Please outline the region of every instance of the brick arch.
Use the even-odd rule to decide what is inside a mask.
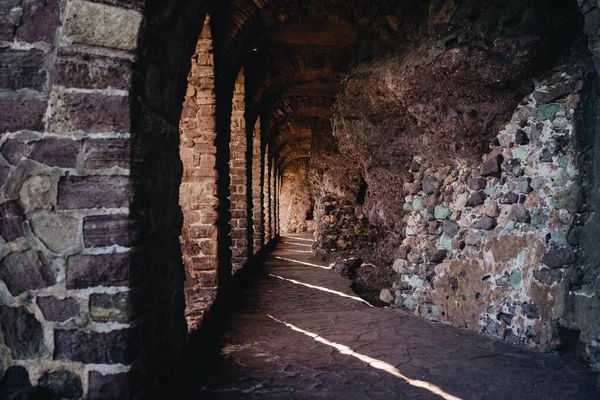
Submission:
[[[270,132],[274,129],[278,129],[279,125],[284,124],[292,120],[297,116],[302,117],[306,116],[311,117],[331,118],[332,114],[332,108],[335,98],[319,96],[298,96],[294,97],[282,98],[275,102],[272,106],[268,107],[266,112],[269,117],[269,122],[267,130],[267,140],[270,136]]]
[[[327,81],[336,87],[343,78],[351,59],[350,55],[344,56],[330,55],[326,54],[314,55],[303,54],[298,58],[286,59],[283,64],[276,65],[257,78],[258,85],[253,95],[251,111],[252,116],[257,115],[260,111],[266,98],[271,97],[277,97],[275,94],[283,88],[289,87],[290,83],[307,75],[311,75]]]

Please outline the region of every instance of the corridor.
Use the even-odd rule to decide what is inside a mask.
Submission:
[[[323,263],[316,261],[310,250],[310,235],[285,235],[265,262],[264,270],[238,301],[240,306],[221,339],[222,347],[218,362],[211,368],[212,372],[196,390],[197,398],[234,399],[562,399],[597,399],[597,374],[577,364],[443,324],[427,322],[397,309],[371,307],[349,289],[349,282],[338,276]]]

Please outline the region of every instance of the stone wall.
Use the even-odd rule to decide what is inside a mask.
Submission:
[[[279,202],[280,206],[279,214],[280,218],[281,229],[283,233],[292,233],[309,232],[314,230],[314,225],[313,212],[314,208],[313,193],[310,182],[308,178],[308,160],[300,160],[288,166],[283,173],[281,181],[281,197]]]
[[[581,147],[584,131],[576,129],[581,115],[580,91],[584,84],[586,70],[582,67],[565,74],[563,70],[537,83],[535,92],[523,100],[509,123],[498,135],[496,144],[477,168],[459,164],[427,168],[426,161],[404,186],[407,194],[404,205],[405,239],[397,251],[393,267],[400,277],[393,287],[383,291],[382,297],[400,307],[407,308],[424,317],[448,322],[543,350],[568,349],[570,337],[564,335],[561,329],[572,329],[570,311],[564,307],[572,287],[572,279],[567,278],[579,263],[579,231],[586,218],[580,168],[585,155]]]
[[[312,132],[311,156],[309,168],[309,177],[314,196],[315,242],[314,246],[317,256],[325,257],[330,253],[341,251],[363,251],[371,249],[379,233],[378,229],[370,225],[361,205],[358,200],[361,186],[361,173],[358,165],[353,158],[341,153],[338,148],[338,141],[333,137],[330,128]]]

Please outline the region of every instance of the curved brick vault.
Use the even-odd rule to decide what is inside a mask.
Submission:
[[[214,327],[248,269],[259,262],[283,233],[315,232],[311,249],[318,259],[331,261],[356,292],[373,304],[392,307],[544,351],[573,354],[600,369],[600,252],[595,243],[600,226],[597,70],[600,66],[600,6],[596,0],[452,0],[432,1],[396,0],[227,0],[0,0],[0,398],[105,399],[174,398],[191,349]]]

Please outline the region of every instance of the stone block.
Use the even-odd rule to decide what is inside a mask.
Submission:
[[[65,370],[60,370],[62,371],[46,372],[38,381],[38,387],[44,390],[45,394],[49,396],[50,399],[73,400],[78,400],[82,398],[83,394],[83,389],[81,380],[75,373]]]
[[[89,378],[89,400],[129,400],[130,377],[130,373],[125,373],[106,375],[96,371],[90,371],[88,376]]]
[[[562,271],[553,269],[544,268],[538,271],[534,271],[534,277],[540,282],[546,285],[551,286],[553,283],[562,281],[563,274]]]
[[[56,329],[54,332],[54,340],[55,344],[54,355],[54,360],[68,360],[80,362],[87,364],[121,364],[128,365],[135,359],[136,353],[131,329],[120,329],[107,332],[86,332],[74,329],[68,330]]]
[[[16,35],[19,40],[31,43],[41,41],[48,43],[54,43],[56,38],[56,32],[60,24],[60,0],[47,0],[43,1],[35,0],[23,0],[21,6],[23,10],[23,14],[21,19],[21,23],[17,30]]]
[[[66,176],[60,179],[58,190],[58,209],[79,209],[102,208],[113,208],[128,207],[130,199],[132,195],[132,187],[130,178],[123,176]]]
[[[7,161],[13,165],[17,165],[23,158],[27,157],[30,151],[30,146],[18,140],[8,139],[4,143],[0,149],[0,152]]]
[[[47,73],[43,68],[46,56],[44,52],[36,49],[26,50],[22,50],[4,49],[0,48],[0,89],[7,90],[17,90],[25,88],[38,91],[42,91],[46,82]]]
[[[130,254],[126,253],[116,253],[112,254],[88,255],[77,255],[69,257],[67,263],[67,273],[66,282],[67,288],[72,289],[99,286],[127,286],[130,282],[131,277],[130,268]]]
[[[13,200],[0,204],[0,234],[6,242],[11,242],[17,239],[25,236],[23,225],[25,218],[21,207],[17,201]]]
[[[11,11],[18,6],[20,0],[5,0],[0,2],[0,40],[5,41],[12,42],[14,37],[15,28],[18,23],[20,18],[18,14],[16,15]]]
[[[80,246],[79,225],[79,219],[51,212],[40,212],[32,215],[31,220],[32,229],[35,235],[45,244],[47,248],[56,253],[63,253],[70,249],[76,248]]]
[[[498,177],[501,175],[501,165],[503,158],[500,154],[490,158],[483,163],[482,163],[480,168],[480,172],[483,177],[491,176]]]
[[[134,10],[86,1],[76,0],[69,0],[64,13],[63,34],[66,38],[75,42],[111,48],[131,51],[137,48],[138,36],[142,20],[142,14]]]
[[[55,284],[56,279],[53,273],[47,265],[40,258],[40,254],[33,250],[27,250],[22,252],[14,252],[5,257],[0,263],[0,280],[4,281],[9,291],[13,296],[17,296],[29,290],[33,290],[51,286]]]
[[[73,298],[58,299],[58,298],[51,296],[41,296],[43,297],[38,297],[36,301],[38,306],[41,310],[44,317],[47,321],[63,322],[78,315],[80,309],[77,301]]]
[[[87,89],[106,89],[110,88],[114,89],[127,90],[131,87],[132,69],[130,64],[126,62],[115,61],[102,58],[94,58],[86,55],[79,57],[66,56],[58,57],[55,63],[54,70],[54,80],[55,84],[67,87]]]
[[[39,98],[17,97],[18,98],[4,97],[0,97],[0,110],[3,110],[0,114],[0,133],[11,132],[22,130],[43,131],[44,129],[43,119],[47,106],[47,100]]]
[[[48,175],[43,174],[31,176],[24,181],[19,191],[19,199],[25,208],[25,212],[29,212],[40,209],[48,210],[53,209],[56,203],[56,187],[52,177]]]
[[[111,132],[126,133],[130,132],[130,117],[129,98],[125,96],[114,96],[97,93],[68,93],[62,92],[52,94],[50,122],[49,128],[51,132],[59,134],[66,134],[80,131],[90,133],[100,133]]]
[[[113,322],[128,323],[132,318],[131,292],[121,292],[121,293],[111,294],[106,294],[102,293],[98,294],[90,294],[90,304],[89,302],[90,315],[93,321],[100,322]]]
[[[100,139],[96,140],[86,140],[84,147],[84,169],[105,169],[117,166],[126,169],[130,168],[131,150],[130,140],[126,139]]]
[[[83,142],[69,139],[46,138],[33,143],[29,158],[43,164],[54,167],[71,168],[76,168],[79,153]]]
[[[25,308],[15,307],[0,306],[0,325],[6,346],[10,349],[13,359],[18,360],[26,360],[35,359],[43,357],[48,353],[43,343],[43,331],[40,323],[32,313],[28,312]]]
[[[85,217],[83,221],[83,231],[84,243],[86,247],[96,247],[118,245],[128,247],[132,246],[139,242],[140,231],[137,226],[138,222],[133,220],[127,215],[101,215],[99,216],[93,216]]]
[[[552,248],[543,256],[542,261],[545,265],[552,269],[562,268],[567,266],[571,264],[575,261],[575,256],[573,250],[569,248],[565,247],[559,248]]]

